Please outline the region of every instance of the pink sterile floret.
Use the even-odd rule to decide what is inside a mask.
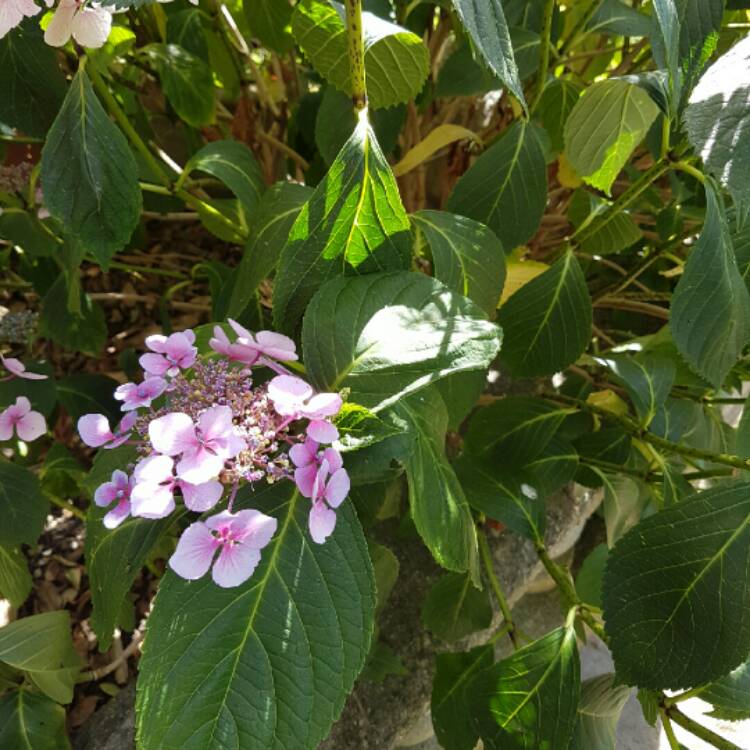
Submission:
[[[145,342],[147,346],[154,353],[146,353],[139,358],[139,362],[145,371],[150,375],[175,377],[183,369],[189,368],[195,363],[197,356],[197,348],[193,345],[195,341],[195,334],[191,329],[174,333],[167,337],[162,335],[153,335],[146,338]]]
[[[123,401],[122,410],[129,411],[143,407],[149,407],[152,401],[157,398],[163,393],[167,386],[167,382],[164,378],[157,376],[153,376],[146,379],[141,384],[127,383],[119,386],[115,389],[114,394],[115,399]]]
[[[236,513],[225,511],[209,518],[204,522],[199,521],[192,524],[183,533],[169,562],[170,567],[183,578],[195,580],[204,576],[213,563],[212,578],[217,585],[227,588],[240,585],[251,576],[261,558],[260,552],[270,541],[277,528],[277,520],[256,510],[242,510]],[[218,558],[214,562],[218,550]]]
[[[42,380],[49,379],[47,375],[27,371],[23,362],[15,358],[9,357],[7,358],[0,355],[0,362],[11,375],[21,378],[31,380]]]
[[[174,476],[174,460],[167,456],[155,454],[144,459],[137,464],[134,471],[135,484],[131,494],[132,515],[153,519],[167,517],[175,508],[174,492],[181,491],[187,509],[201,513],[215,506],[223,492],[223,485],[216,480],[194,485]]]
[[[102,447],[106,449],[113,449],[123,444],[129,439],[131,431],[138,418],[136,412],[130,412],[124,416],[115,432],[111,431],[108,419],[103,414],[87,414],[79,419],[77,425],[79,434],[83,442],[90,447]]]
[[[149,426],[149,435],[153,448],[159,453],[169,456],[182,455],[177,465],[177,475],[182,479],[193,484],[200,484],[217,476],[223,468],[226,461],[238,455],[246,446],[245,441],[236,434],[232,419],[232,410],[227,406],[214,406],[201,413],[196,426],[187,414],[179,412],[171,413],[153,420]]]
[[[31,442],[45,433],[47,429],[45,420],[42,414],[32,410],[30,401],[26,397],[18,396],[15,403],[0,413],[0,442],[11,439],[15,430],[19,438],[26,442]]]
[[[337,508],[341,504],[348,494],[350,489],[350,479],[345,469],[339,468],[334,470],[327,459],[323,459],[315,477],[312,493],[313,504],[309,516],[309,528],[312,540],[321,545],[333,531],[336,523],[336,515],[333,509]]]
[[[314,394],[312,387],[305,381],[300,378],[289,375],[278,375],[271,380],[268,385],[268,394],[277,412],[282,415],[297,418],[303,417],[315,421],[321,420],[335,415],[341,410],[342,400],[338,393],[322,393]]]
[[[116,502],[116,505],[104,517],[103,522],[106,528],[113,529],[120,525],[131,513],[131,504],[130,500],[134,479],[121,470],[114,470],[110,481],[99,486],[96,491],[94,497],[95,504],[100,507],[106,507]]]
[[[297,360],[296,348],[293,340],[283,335],[269,331],[259,331],[254,335],[234,320],[228,319],[229,324],[237,335],[235,342],[231,342],[223,329],[219,326],[214,327],[214,337],[210,339],[209,344],[214,350],[232,360],[249,365],[253,365],[264,356],[279,361],[290,361]]]

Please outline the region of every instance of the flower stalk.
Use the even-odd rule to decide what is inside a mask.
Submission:
[[[361,0],[346,0],[346,25],[350,71],[350,78],[352,93],[352,100],[356,111],[367,109],[367,99],[365,78],[364,45]]]

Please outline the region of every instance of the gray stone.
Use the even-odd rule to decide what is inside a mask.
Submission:
[[[76,734],[73,739],[74,750],[133,750],[135,746],[135,683],[132,682],[118,693],[116,697],[107,703],[92,716]]]

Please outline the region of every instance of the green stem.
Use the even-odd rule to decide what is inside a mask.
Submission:
[[[561,55],[569,49],[577,39],[580,33],[588,24],[598,10],[602,0],[594,0],[589,7],[583,14],[573,28],[569,36],[560,47],[559,52]]]
[[[546,0],[543,12],[542,24],[540,36],[540,59],[537,74],[536,89],[534,97],[530,105],[531,112],[535,109],[539,102],[545,89],[548,74],[550,51],[552,22],[555,0]]]
[[[580,243],[607,225],[618,215],[641,195],[658,179],[668,171],[670,163],[667,159],[659,159],[652,167],[647,170],[623,193],[614,202],[607,211],[599,214],[584,222],[572,236]]]
[[[157,275],[173,278],[183,279],[186,277],[183,273],[156,268],[133,265],[116,261],[109,261],[109,267],[111,268],[137,273]]]
[[[86,517],[85,513],[71,503],[67,501],[50,494],[46,495],[50,502],[60,508],[68,511],[80,520],[85,521]]]
[[[144,159],[153,173],[165,187],[169,187],[171,183],[170,178],[132,125],[127,117],[94,66],[88,66],[88,73],[97,92],[104,101],[110,113],[115,119],[130,141]]]
[[[685,691],[674,696],[667,697],[664,702],[665,706],[669,707],[694,697],[698,696],[706,689],[707,685],[701,685]]]
[[[515,624],[512,617],[511,611],[494,570],[494,565],[485,534],[480,528],[477,533],[480,553],[484,566],[486,575],[488,579],[508,629],[508,635],[513,645],[514,649],[518,649],[519,645]]]
[[[352,93],[352,99],[355,109],[359,111],[367,108],[367,99],[365,79],[364,45],[362,19],[361,0],[346,0],[345,6],[346,10],[346,26],[348,45],[348,53],[350,69],[350,77]]]
[[[662,724],[671,750],[682,750],[676,737],[669,717],[665,710],[660,709]]]
[[[676,161],[671,163],[672,168],[687,173],[703,184],[705,184],[705,177],[702,172],[687,162],[685,161]]]
[[[700,724],[681,712],[676,706],[669,706],[665,711],[671,721],[685,729],[691,733],[719,750],[741,750],[741,748],[730,741],[723,738],[709,729]]]

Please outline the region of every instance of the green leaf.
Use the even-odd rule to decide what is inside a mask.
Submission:
[[[468,572],[475,585],[479,585],[478,550],[473,518],[462,487],[445,455],[445,436],[448,419],[447,410],[437,390],[430,388],[399,402],[389,415],[394,423],[412,438],[411,452],[404,460],[408,482],[411,514],[418,532],[438,563],[446,569],[458,572]]]
[[[575,580],[576,590],[582,601],[598,608],[602,607],[602,586],[604,571],[609,552],[608,546],[602,543],[597,545],[585,558],[579,570]]]
[[[45,696],[36,694],[25,689],[11,690],[0,698],[0,747],[17,750],[69,750],[70,746],[66,735],[65,720],[65,712],[62,706]]]
[[[552,150],[557,153],[562,152],[564,147],[564,125],[570,113],[573,109],[583,89],[577,82],[565,79],[554,79],[547,84],[537,106],[537,113],[540,118],[545,130],[549,136]]]
[[[140,219],[141,203],[137,165],[123,134],[109,118],[99,102],[83,69],[73,79],[61,108],[49,132],[42,154],[41,180],[45,197],[45,205],[53,216],[62,222],[66,229],[105,269],[112,255],[127,244]]]
[[[675,379],[676,370],[673,360],[655,355],[646,355],[633,357],[613,356],[596,358],[597,362],[608,368],[625,387],[632,401],[642,426],[648,426],[669,395]]]
[[[526,110],[527,107],[515,61],[508,27],[500,0],[452,0],[452,4],[471,40],[477,58],[499,78]]]
[[[421,90],[429,70],[429,53],[421,39],[415,34],[366,11],[362,15],[367,96],[373,108],[388,107],[414,99]],[[344,6],[339,3],[320,0],[302,0],[295,8],[292,18],[292,29],[297,43],[317,71],[332,85],[347,94],[352,94],[350,76]]]
[[[456,463],[455,469],[470,505],[491,518],[502,523],[515,532],[534,541],[543,541],[545,521],[545,503],[534,483],[533,475],[521,469],[512,469],[487,459],[477,458],[465,453]]]
[[[750,108],[746,105],[750,91],[750,37],[745,37],[713,64],[702,77],[692,92],[685,113],[685,122],[689,140],[702,159],[707,170],[727,189],[731,192],[736,202],[743,202],[750,199]]]
[[[691,367],[716,387],[720,386],[750,339],[750,296],[739,272],[720,199],[712,188],[707,185],[706,194],[707,206],[705,223],[700,237],[692,250],[673,295],[670,316],[670,329],[675,343],[682,355]]]
[[[544,152],[537,127],[518,120],[507,129],[497,141],[481,155],[458,181],[447,203],[448,210],[482,222],[496,233],[506,253],[529,240],[538,229],[547,200],[547,182]]]
[[[609,475],[592,468],[602,479],[604,487],[603,510],[608,546],[612,547],[627,531],[638,523],[647,500],[647,495],[643,491],[643,485],[632,478],[621,474]]]
[[[31,471],[0,458],[0,515],[3,520],[0,526],[0,545],[14,545],[18,543],[35,544],[42,531],[48,510],[48,503],[42,494],[38,479]]]
[[[476,708],[480,733],[487,750],[501,750],[508,747],[530,750],[546,747],[567,748],[575,731],[580,690],[580,668],[574,627],[564,627],[555,630],[487,669],[476,677],[471,687],[473,703]],[[488,708],[492,718],[485,718]]]
[[[573,251],[569,251],[547,270],[523,286],[508,299],[499,310],[498,321],[506,334],[500,361],[514,377],[551,375],[574,363],[587,347],[591,339],[592,305],[584,277]]]
[[[26,396],[30,401],[34,409],[49,417],[57,403],[57,396],[56,383],[53,376],[53,370],[49,363],[24,359],[28,371],[49,376],[46,380],[30,380],[18,378],[13,378],[9,380],[0,381],[0,408],[13,404],[19,396]]]
[[[304,359],[310,381],[319,390],[351,389],[351,399],[376,413],[407,395],[453,373],[487,368],[498,351],[501,335],[499,328],[485,320],[482,312],[470,301],[447,290],[440,282],[418,273],[395,272],[332,280],[323,287],[310,304],[306,313],[302,336]]]
[[[56,255],[60,247],[54,236],[48,231],[33,212],[24,210],[4,207],[0,219],[0,235],[21,248],[32,257],[48,257]]]
[[[431,701],[431,711],[433,726],[440,746],[449,750],[474,750],[478,739],[478,734],[471,721],[470,707],[466,690],[477,673],[492,665],[494,658],[493,646],[484,644],[468,652],[442,653],[436,655],[436,673],[433,683]]]
[[[223,140],[209,143],[192,156],[185,166],[177,184],[179,188],[191,173],[198,171],[208,174],[219,180],[231,190],[240,202],[246,217],[250,216],[260,201],[264,186],[262,172],[254,155],[246,145],[237,141]]]
[[[140,50],[150,61],[158,73],[164,92],[169,102],[181,119],[190,125],[197,127],[208,124],[213,121],[215,114],[214,88],[212,72],[208,64],[198,57],[176,44],[151,43],[145,46]]]
[[[149,623],[140,664],[137,699],[137,736],[141,750],[217,750],[231,746],[257,749],[285,747],[313,750],[327,735],[366,659],[373,630],[375,586],[366,543],[352,506],[346,502],[337,511],[337,527],[325,545],[312,544],[307,529],[310,501],[301,498],[290,481],[260,490],[239,493],[235,508],[254,507],[279,519],[276,536],[263,551],[261,562],[251,578],[239,587],[222,590],[208,576],[191,583],[168,571],[162,581]]]
[[[62,104],[65,92],[66,83],[57,63],[55,51],[46,44],[36,19],[29,18],[0,39],[0,122],[32,136],[43,137],[52,124]]]
[[[8,600],[13,607],[20,608],[30,593],[32,586],[32,579],[28,569],[28,563],[26,558],[18,547],[0,545],[0,597]]]
[[[472,50],[468,44],[464,44],[451,53],[440,68],[435,88],[435,97],[471,96],[482,94],[501,88],[502,84],[496,76],[474,59]]]
[[[262,196],[258,205],[249,218],[250,234],[239,265],[236,272],[236,280],[232,288],[227,314],[218,317],[238,317],[252,300],[261,281],[272,273],[277,264],[283,248],[287,241],[290,230],[303,206],[313,193],[312,189],[303,185],[279,182],[269,188]]]
[[[508,396],[478,410],[472,417],[465,439],[466,450],[475,454],[490,456],[494,462],[502,461],[517,467],[527,463],[541,455],[566,417],[574,411],[537,398],[524,396]]]
[[[700,692],[700,699],[712,704],[714,709],[709,715],[721,720],[737,721],[750,719],[750,661],[746,661],[727,675],[712,683]]]
[[[630,695],[630,687],[615,684],[615,675],[605,674],[582,682],[580,702],[578,709],[578,721],[574,737],[570,746],[571,750],[616,750],[616,729],[622,710]]]
[[[588,32],[609,33],[615,35],[638,37],[645,37],[650,35],[652,28],[651,19],[645,14],[631,7],[621,0],[603,0],[587,26]]]
[[[750,589],[745,585],[750,563],[750,483],[736,482],[704,491],[643,520],[619,541],[610,554],[604,581],[604,613],[618,676],[624,682],[656,690],[688,688],[723,676],[743,662],[750,650],[750,623],[746,616],[750,601]]]
[[[525,464],[524,468],[534,479],[534,485],[542,497],[547,497],[573,479],[578,467],[579,455],[571,443],[555,434],[539,456]]]
[[[681,84],[679,64],[680,50],[680,18],[678,4],[679,0],[653,0],[653,20],[655,32],[652,36],[652,42],[653,52],[658,66],[667,68],[669,77],[670,109],[674,112]]]
[[[641,239],[643,234],[633,218],[627,211],[611,212],[611,203],[599,199],[584,189],[578,189],[573,195],[568,214],[570,219],[576,228],[581,227],[581,249],[588,253],[604,255],[622,251]],[[592,230],[584,231],[595,216],[609,214],[607,221]]]
[[[369,540],[368,545],[374,572],[377,594],[377,603],[376,614],[380,613],[387,602],[398,578],[400,566],[398,558],[389,548]]]
[[[273,50],[278,53],[288,52],[294,41],[291,32],[292,5],[286,0],[254,0],[243,4],[245,15],[252,34],[260,40],[264,46]]]
[[[456,641],[477,631],[488,628],[492,621],[493,611],[487,590],[476,589],[469,575],[454,573],[448,573],[441,577],[428,591],[422,609],[422,619],[424,626],[436,636],[448,642]]]
[[[380,683],[384,682],[386,677],[392,676],[403,677],[407,677],[410,673],[401,660],[396,654],[391,647],[381,642],[376,642],[368,657],[366,664],[360,676],[360,680],[375,683]]]
[[[113,421],[119,421],[122,417],[121,408],[122,403],[115,400],[113,394],[119,383],[108,376],[91,373],[73,373],[57,381],[57,393],[60,401],[72,419],[76,420],[87,413],[103,413]]]
[[[397,185],[366,118],[362,118],[330,169],[298,216],[289,234],[289,241],[282,252],[274,290],[274,318],[277,328],[291,333],[296,328],[309,301],[324,282],[343,273],[404,269],[408,267],[410,258],[409,221],[401,203]]]
[[[201,60],[208,63],[209,59],[208,45],[205,31],[205,27],[209,21],[209,17],[197,7],[190,7],[167,15],[166,38],[167,43],[178,45]]]
[[[449,430],[458,432],[462,423],[477,403],[487,384],[487,373],[483,370],[461,372],[447,377],[436,382],[435,386],[443,398],[449,413]]]
[[[642,141],[658,113],[658,108],[645,91],[633,84],[620,80],[611,79],[595,83],[586,90],[576,103],[566,122],[564,131],[565,151],[576,172],[589,184],[608,193],[615,179],[627,162],[636,146]],[[593,129],[590,123],[597,123]]]
[[[60,703],[69,703],[73,698],[73,690],[80,667],[80,659],[72,645],[69,613],[63,609],[25,617],[0,628],[0,661],[24,672],[35,685],[52,699]]]
[[[91,504],[86,519],[85,555],[93,608],[90,624],[98,638],[99,650],[103,652],[109,649],[122,606],[133,583],[155,547],[164,539],[175,521],[175,517],[156,520],[130,517],[116,528],[111,530],[104,528],[103,518],[107,510]],[[127,470],[127,462],[117,466],[122,470]]]
[[[392,436],[399,434],[397,430],[364,407],[354,403],[345,402],[335,420],[335,424],[340,434],[337,445],[341,452],[355,451],[375,444]]]
[[[412,222],[423,235],[432,253],[434,275],[450,289],[470,299],[486,312],[489,317],[493,317],[501,294],[505,278],[505,259],[502,246],[494,233],[485,225],[460,216],[441,211],[423,210],[411,215]]]

